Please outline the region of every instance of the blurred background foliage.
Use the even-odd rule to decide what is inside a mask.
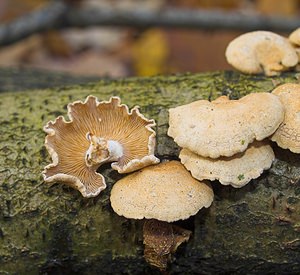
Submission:
[[[226,46],[234,37],[238,36],[241,32],[229,30],[177,29],[152,28],[147,29],[128,27],[91,27],[84,29],[66,29],[59,31],[50,31],[40,34],[35,34],[25,39],[8,46],[0,46],[0,67],[6,67],[10,66],[39,68],[70,73],[76,75],[122,77],[135,75],[140,76],[145,76],[178,72],[195,72],[231,69],[226,62],[224,54]],[[121,9],[135,9],[140,6],[150,10],[159,10],[168,7],[173,7],[185,9],[214,9],[236,11],[248,13],[256,12],[268,15],[295,16],[299,14],[300,0],[167,0],[67,0],[75,5],[79,4],[83,6],[111,7]],[[0,24],[4,24],[40,7],[50,2],[50,0],[0,0]],[[280,33],[287,36],[287,33]]]

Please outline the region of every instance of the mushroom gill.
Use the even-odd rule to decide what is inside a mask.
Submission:
[[[79,190],[84,197],[90,197],[98,195],[106,186],[104,177],[96,170],[104,163],[113,162],[111,166],[120,173],[128,173],[160,161],[154,156],[155,140],[155,132],[151,127],[155,126],[154,120],[145,118],[139,111],[138,107],[134,107],[130,112],[126,105],[120,103],[119,97],[113,97],[108,101],[99,102],[94,96],[88,96],[85,102],[77,101],[68,105],[68,115],[71,121],[66,121],[62,116],[58,117],[54,122],[50,121],[43,129],[47,134],[45,141],[45,145],[52,158],[53,163],[46,166],[43,172],[44,180],[48,182],[61,181]]]

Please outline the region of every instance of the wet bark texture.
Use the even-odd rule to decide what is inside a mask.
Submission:
[[[66,104],[75,100],[83,100],[90,94],[97,96],[101,100],[108,100],[111,95],[121,96],[122,102],[131,106],[139,105],[143,114],[156,120],[157,124],[157,156],[162,159],[178,159],[179,148],[166,134],[168,126],[168,108],[187,103],[197,99],[213,99],[223,94],[227,94],[232,98],[238,98],[250,92],[270,91],[278,84],[288,82],[298,82],[297,75],[289,73],[277,78],[266,78],[262,76],[247,76],[232,72],[215,72],[202,74],[146,78],[134,78],[115,81],[102,81],[95,83],[57,89],[39,90],[23,92],[2,92],[0,96],[0,274],[158,274],[156,270],[150,268],[143,258],[142,221],[130,220],[118,216],[111,209],[109,197],[111,187],[115,181],[123,177],[107,166],[103,168],[109,187],[96,198],[84,199],[79,192],[61,184],[48,185],[42,182],[41,170],[51,161],[43,145],[45,134],[41,129],[49,120],[53,120],[59,115],[66,115]],[[300,274],[300,156],[275,147],[276,160],[270,170],[241,189],[236,189],[213,182],[215,197],[213,204],[209,209],[201,210],[196,216],[177,224],[193,232],[190,241],[179,247],[169,268],[171,274]]]

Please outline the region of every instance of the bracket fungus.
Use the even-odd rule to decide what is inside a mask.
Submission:
[[[287,83],[279,86],[272,91],[272,94],[278,96],[285,108],[285,116],[284,120],[274,134],[272,135],[271,140],[276,142],[280,147],[284,149],[288,149],[295,153],[300,153],[300,84]]]
[[[203,207],[208,208],[212,203],[214,194],[212,188],[204,182],[200,182],[193,178],[180,162],[176,161],[171,161],[148,167],[127,176],[117,182],[113,187],[111,193],[111,206],[116,213],[127,218],[140,219],[147,219],[144,224],[143,232],[145,248],[144,255],[147,262],[163,271],[166,267],[171,254],[175,252],[178,246],[183,242],[189,239],[191,232],[168,223],[179,220],[186,219],[195,214]]]
[[[88,96],[85,102],[77,101],[68,105],[68,115],[71,121],[67,121],[60,115],[54,122],[50,121],[43,129],[47,134],[45,141],[45,145],[54,162],[45,167],[43,174],[45,182],[63,182],[79,190],[84,197],[92,197],[98,195],[106,186],[105,179],[97,170],[103,163],[112,162],[111,167],[121,173],[128,173],[152,164],[160,162],[154,155],[155,143],[155,132],[151,127],[155,126],[154,120],[145,118],[139,111],[138,107],[134,107],[130,112],[127,106],[121,103],[119,97],[113,97],[108,101],[98,102],[95,96]]]
[[[284,71],[297,65],[298,61],[298,56],[294,48],[286,38],[275,33],[267,31],[253,31],[241,35],[230,42],[226,49],[225,55],[228,63],[238,70],[244,73],[254,74],[263,73],[263,72],[268,76],[278,75],[282,71]]]
[[[190,174],[179,161],[170,161],[147,167],[144,168],[123,178],[114,184],[111,193],[111,205],[114,211],[119,215],[134,219],[154,219],[169,222],[186,219],[195,214],[203,207],[209,207],[213,200],[213,193],[212,188],[205,183],[197,181]]]
[[[238,100],[229,100],[227,96],[222,96],[214,101],[200,100],[178,107],[169,109],[169,126],[168,133],[180,147],[188,149],[193,152],[204,157],[217,158],[221,156],[229,157],[237,153],[245,151],[249,144],[256,140],[262,140],[274,133],[284,118],[284,108],[278,97],[270,93],[254,93],[245,96]]]
[[[182,149],[179,156],[184,166],[192,173],[193,177],[199,180],[209,179],[210,180],[217,180],[224,185],[230,185],[236,188],[242,187],[248,183],[252,179],[259,177],[263,171],[270,168],[275,158],[275,156],[272,148],[267,141],[255,141],[243,152],[230,157],[222,157],[214,159],[203,157],[192,152],[187,149]]]

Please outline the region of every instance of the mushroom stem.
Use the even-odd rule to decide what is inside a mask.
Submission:
[[[190,237],[192,232],[170,223],[153,219],[145,220],[143,228],[143,242],[145,246],[144,251],[144,258],[151,266],[156,267],[162,272],[166,271],[168,263],[171,259],[171,255],[175,253],[179,245],[183,243],[188,241]]]
[[[123,154],[123,148],[121,144],[117,141],[103,139],[105,138],[97,137],[91,133],[87,133],[87,138],[90,142],[90,146],[86,152],[86,158],[85,158],[87,166],[100,165],[104,163],[109,162],[117,161]]]

